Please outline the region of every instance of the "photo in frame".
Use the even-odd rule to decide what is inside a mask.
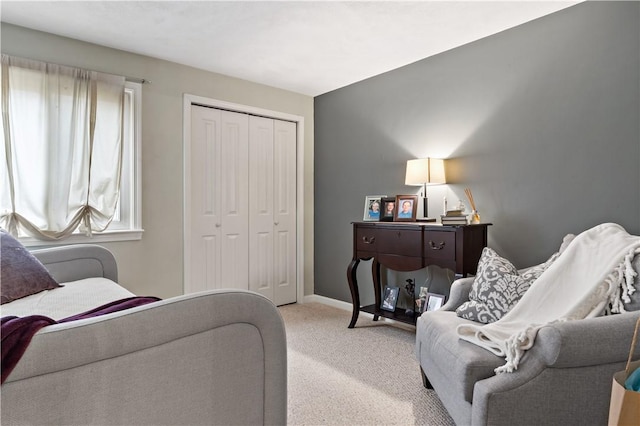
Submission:
[[[428,291],[428,287],[420,287],[420,289],[418,299],[416,299],[416,304],[420,313],[424,312],[427,305]]]
[[[394,221],[416,221],[417,209],[417,195],[397,195],[395,204],[396,208],[394,216]]]
[[[427,301],[426,306],[426,311],[435,311],[439,309],[444,305],[445,301],[445,296],[440,294],[430,293],[428,293]]]
[[[381,212],[380,221],[393,221],[396,209],[396,197],[385,197],[381,199]]]
[[[369,195],[365,197],[365,201],[363,219],[365,221],[379,221],[381,216],[381,202],[382,198],[387,197],[384,195]]]
[[[396,307],[397,302],[399,293],[399,287],[393,286],[385,286],[383,297],[381,305],[381,309],[388,311],[394,312]]]

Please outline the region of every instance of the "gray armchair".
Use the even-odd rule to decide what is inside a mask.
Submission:
[[[453,282],[448,301],[441,310],[425,313],[418,319],[416,334],[416,355],[420,364],[425,386],[433,388],[456,423],[462,425],[594,425],[607,423],[613,373],[624,369],[636,321],[640,315],[640,311],[582,320],[564,322],[546,326],[539,330],[534,346],[526,352],[519,367],[515,372],[496,375],[493,370],[504,363],[504,359],[496,356],[484,349],[458,338],[456,328],[459,324],[471,322],[457,316],[454,310],[467,299],[474,278],[465,278]]]

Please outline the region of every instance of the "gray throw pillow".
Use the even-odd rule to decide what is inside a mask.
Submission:
[[[520,274],[516,268],[511,262],[497,254],[493,249],[485,247],[478,264],[477,272],[469,296],[469,300],[456,309],[457,316],[485,324],[497,321],[513,308],[532,284],[551,264],[560,254],[555,254],[546,262],[528,269]]]
[[[1,276],[0,305],[46,290],[54,289],[62,286],[57,283],[38,259],[37,259],[17,240],[12,236],[4,231],[0,231],[1,236],[0,251],[0,258]]]

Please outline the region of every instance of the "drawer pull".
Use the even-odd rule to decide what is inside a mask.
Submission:
[[[429,246],[430,246],[432,250],[442,250],[445,246],[445,242],[443,241],[441,241],[437,246],[431,239],[429,242]]]
[[[363,236],[362,239],[363,243],[366,244],[373,244],[375,241],[375,237],[371,237]]]

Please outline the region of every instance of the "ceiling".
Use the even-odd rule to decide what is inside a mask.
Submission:
[[[573,5],[580,1],[480,1],[238,1],[27,1],[1,0],[1,21],[131,52],[150,56],[311,96],[316,96],[428,57],[513,27]]]

